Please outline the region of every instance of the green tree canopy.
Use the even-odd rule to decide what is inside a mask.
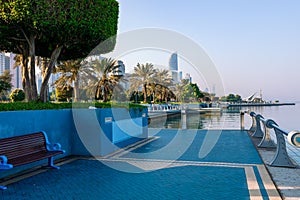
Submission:
[[[198,83],[190,83],[191,87],[193,88],[194,94],[194,95],[197,99],[201,98],[205,97],[204,96],[203,92],[201,92],[197,84]]]
[[[221,99],[221,101],[234,102],[238,102],[242,101],[242,99],[240,95],[236,94],[237,95],[233,94],[228,94],[227,96],[221,97],[220,101]]]
[[[44,95],[53,68],[57,60],[68,60],[86,57],[91,51],[96,54],[109,52],[114,48],[115,42],[115,36],[117,31],[118,9],[118,2],[115,0],[52,0],[0,0],[0,51],[4,51],[22,54],[23,80],[23,84],[28,101],[37,99],[37,93],[35,77],[35,56],[45,57],[49,59],[43,71],[43,80],[40,93],[42,102],[47,99]],[[94,49],[97,45],[103,41],[107,41],[98,48]]]

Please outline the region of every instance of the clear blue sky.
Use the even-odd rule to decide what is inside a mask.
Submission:
[[[240,0],[213,1],[191,0],[184,1],[174,0],[119,0],[120,9],[118,30],[119,34],[136,29],[153,27],[171,30],[182,34],[188,37],[201,46],[213,61],[222,78],[226,94],[231,93],[237,93],[242,95],[242,97],[247,97],[261,89],[265,100],[295,101],[300,99],[299,85],[300,67],[300,1],[292,1],[250,0],[252,1]],[[134,60],[124,60],[125,64],[133,65]],[[137,62],[143,62],[137,58]],[[200,85],[201,90],[205,88]]]

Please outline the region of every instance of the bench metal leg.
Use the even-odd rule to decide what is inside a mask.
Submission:
[[[59,166],[55,166],[54,163],[54,159],[55,158],[51,157],[49,158],[48,159],[48,166],[55,169],[60,169],[60,167]]]
[[[0,184],[0,190],[6,190],[8,188],[5,186],[1,186]]]

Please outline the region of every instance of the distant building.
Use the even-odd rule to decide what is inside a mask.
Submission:
[[[192,78],[190,74],[188,73],[187,72],[184,79],[189,81],[189,83],[192,83]]]
[[[169,60],[169,67],[171,71],[178,71],[178,59],[177,52],[176,52],[172,54]]]
[[[179,81],[181,81],[183,79],[182,72],[181,70],[178,74]]]
[[[130,82],[128,81],[121,81],[124,80],[129,80],[130,79],[130,75],[132,74],[126,73],[125,74],[122,78],[120,83],[122,86],[124,90],[129,90],[130,86]]]
[[[173,81],[175,84],[179,82],[178,67],[178,59],[177,52],[176,52],[172,54],[169,60],[169,70],[170,70]]]
[[[6,62],[4,61],[6,61],[5,56],[6,58],[5,53],[0,53],[0,74],[2,74],[4,72],[5,68],[5,66]]]
[[[124,63],[120,60],[119,59],[116,63],[117,67],[113,70],[112,75],[115,76],[124,76],[125,74],[125,67]]]
[[[20,67],[16,67],[14,68],[15,63],[14,56],[15,58],[15,54],[11,53],[0,53],[0,74],[4,74],[2,73],[6,70],[9,70],[12,75],[12,82],[11,80],[12,86],[13,84],[12,90],[16,88],[22,88],[22,76],[21,69]]]
[[[11,60],[10,56],[5,56],[5,63],[4,70],[10,70],[10,60]],[[13,58],[12,59],[13,61]]]

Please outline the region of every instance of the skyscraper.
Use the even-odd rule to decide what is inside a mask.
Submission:
[[[169,66],[171,71],[178,71],[178,59],[177,52],[176,52],[172,54],[169,60]]]
[[[15,59],[14,61],[15,54],[11,53],[6,53],[0,52],[0,74],[3,74],[5,70],[9,70],[12,75],[12,80],[11,82],[13,86],[12,89],[18,88],[22,88],[22,79],[21,68],[19,67],[14,68],[13,65],[14,67]]]
[[[178,59],[177,52],[176,52],[172,54],[169,60],[169,69],[171,73],[172,77],[174,83],[178,83]]]

